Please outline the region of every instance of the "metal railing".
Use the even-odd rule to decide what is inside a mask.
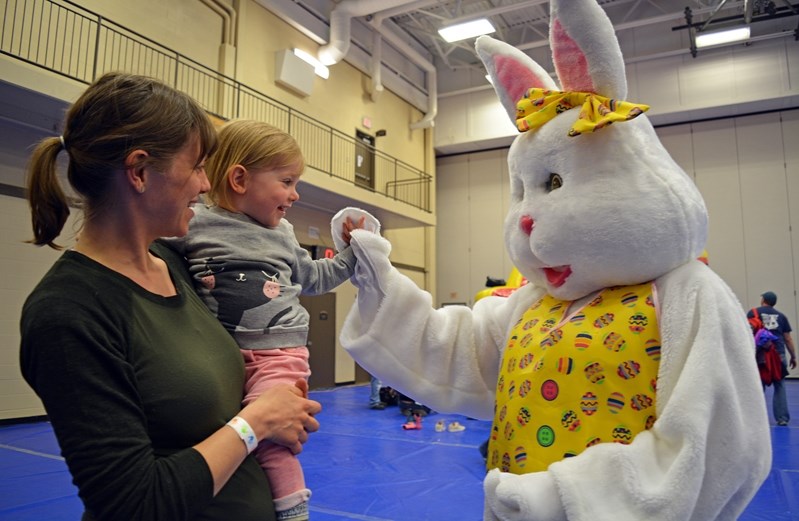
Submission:
[[[430,213],[430,192],[432,177],[419,169],[363,143],[227,76],[202,65],[146,37],[106,19],[67,0],[0,0],[2,8],[2,31],[0,35],[0,53],[83,83],[88,84],[106,72],[117,70],[154,77],[192,96],[211,114],[224,119],[246,118],[267,122],[289,133],[298,141],[309,167],[355,184],[356,147],[367,148],[373,155],[374,177],[367,187],[362,182],[356,185]]]

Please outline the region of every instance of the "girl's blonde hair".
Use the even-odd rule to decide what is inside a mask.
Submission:
[[[113,199],[112,180],[125,166],[125,159],[133,150],[142,149],[148,152],[147,164],[158,170],[165,170],[178,151],[192,139],[198,139],[200,147],[198,162],[213,151],[216,144],[216,135],[213,125],[200,105],[189,96],[153,78],[125,73],[114,72],[105,74],[90,85],[68,111],[62,136],[45,138],[36,147],[29,162],[27,185],[34,237],[29,243],[61,249],[54,241],[59,236],[70,213],[69,202],[57,178],[56,157],[62,149],[69,154],[68,180],[80,198],[85,220],[91,220],[115,203]]]
[[[211,187],[207,195],[208,200],[217,205],[230,208],[231,206],[228,177],[233,166],[240,165],[250,171],[279,168],[296,165],[301,173],[304,169],[305,163],[299,146],[293,137],[284,131],[265,123],[252,120],[234,120],[221,127],[218,133],[218,146],[214,154],[209,157],[206,168]]]

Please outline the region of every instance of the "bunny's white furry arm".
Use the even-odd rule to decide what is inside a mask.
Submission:
[[[652,429],[639,433],[630,445],[607,443],[595,445],[578,456],[551,464],[548,471],[518,476],[493,471],[486,477],[486,519],[541,521],[566,520],[580,521],[597,520],[701,521],[737,519],[768,474],[771,462],[770,434],[765,404],[754,358],[752,337],[739,302],[723,281],[711,270],[699,262],[691,262],[656,280],[661,310],[661,334],[662,356],[658,381],[657,406],[658,418]]]
[[[458,413],[481,419],[492,419],[499,362],[511,324],[509,317],[518,316],[543,292],[528,286],[517,291],[509,298],[489,297],[478,302],[474,309],[463,306],[450,306],[439,309],[432,308],[432,297],[390,265],[387,256],[390,245],[380,236],[355,230],[351,244],[358,260],[353,281],[358,287],[358,300],[349,313],[340,336],[341,343],[359,364],[386,384],[440,412]]]

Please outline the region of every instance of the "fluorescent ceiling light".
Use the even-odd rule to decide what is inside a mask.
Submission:
[[[750,26],[741,26],[733,28],[719,31],[704,33],[698,33],[696,36],[696,47],[699,48],[735,42],[749,39],[750,35]]]
[[[478,19],[445,27],[438,30],[439,34],[448,42],[454,42],[486,34],[494,33],[495,29],[489,20],[485,18]]]
[[[486,73],[485,78],[489,83],[493,85],[493,82],[489,74],[487,74]]]
[[[329,75],[329,69],[310,54],[300,49],[294,48],[293,53],[299,58],[313,66],[315,74],[323,78],[324,79],[328,79]]]

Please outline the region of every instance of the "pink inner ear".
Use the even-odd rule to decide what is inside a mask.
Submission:
[[[539,88],[545,87],[542,81],[523,64],[511,57],[505,56],[496,56],[495,61],[496,75],[500,85],[508,94],[509,99],[514,102],[518,102],[526,94],[529,89],[534,87]]]
[[[562,87],[565,91],[596,92],[588,70],[588,64],[585,56],[575,41],[569,36],[557,18],[553,23],[551,31],[551,39],[553,58]]]

